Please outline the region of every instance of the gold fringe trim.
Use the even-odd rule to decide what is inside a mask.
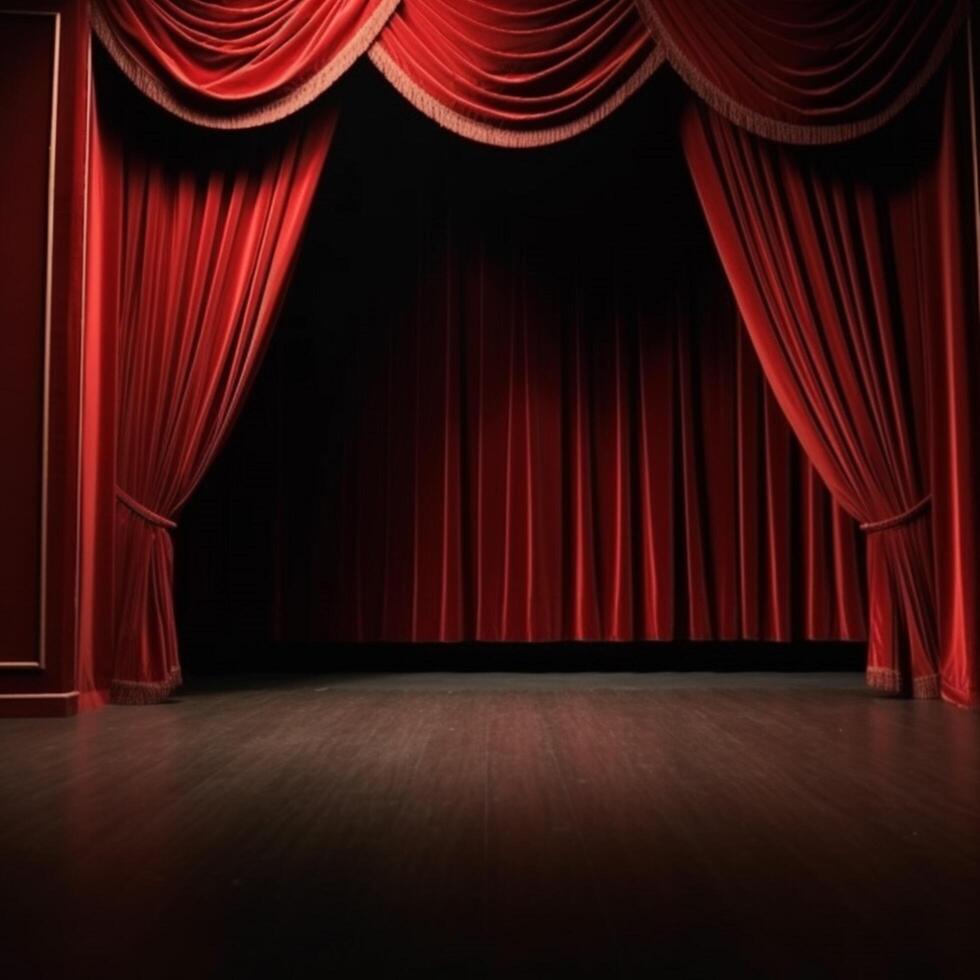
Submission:
[[[885,693],[898,694],[902,692],[902,681],[900,672],[891,668],[875,667],[868,666],[866,670],[866,683],[868,687]]]
[[[608,116],[641,87],[664,62],[664,53],[657,45],[633,75],[600,105],[575,121],[559,126],[534,130],[519,130],[507,129],[481,122],[450,109],[411,79],[382,46],[382,42],[378,39],[367,52],[368,58],[397,91],[422,113],[444,128],[471,140],[503,148],[532,148],[556,143],[570,138],[592,127]]]
[[[109,696],[112,703],[123,705],[148,705],[160,703],[169,698],[182,682],[181,672],[178,668],[170,679],[165,681],[144,683],[114,679],[110,682]]]
[[[921,92],[945,59],[956,35],[966,19],[970,0],[962,0],[923,67],[890,106],[873,116],[857,122],[826,126],[817,124],[806,125],[790,123],[757,113],[735,100],[702,75],[680,50],[664,27],[650,0],[635,0],[636,6],[655,40],[663,47],[666,59],[682,79],[704,102],[734,124],[761,137],[780,142],[803,145],[821,145],[849,141],[876,130],[895,117]]]
[[[913,697],[917,699],[937,699],[940,695],[940,680],[938,674],[932,674],[913,679],[912,688]]]
[[[374,42],[398,6],[401,0],[383,0],[362,27],[326,66],[291,92],[256,109],[227,114],[202,111],[183,104],[160,79],[145,69],[118,38],[102,11],[98,0],[92,0],[90,18],[93,31],[120,69],[144,95],[179,118],[199,126],[216,129],[245,129],[276,122],[306,106],[333,85]]]
[[[904,688],[901,672],[890,668],[876,667],[867,667],[866,672],[866,682],[868,687],[885,693],[896,694],[901,694]],[[940,695],[940,679],[937,673],[913,678],[911,688],[912,697],[916,699],[937,699]]]

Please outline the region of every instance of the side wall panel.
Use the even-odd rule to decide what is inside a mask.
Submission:
[[[20,0],[13,5],[0,2],[0,354],[0,714],[65,714],[76,709],[78,468],[85,180],[90,59],[87,8],[83,0]]]

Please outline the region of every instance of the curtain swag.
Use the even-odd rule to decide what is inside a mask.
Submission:
[[[202,0],[99,0],[91,6],[92,29],[121,70],[143,94],[178,117],[204,127],[222,129],[248,128],[275,122],[300,110],[329,89],[371,46],[401,0],[272,0],[257,10],[253,4],[232,0],[219,8]]]
[[[702,100],[734,124],[776,142],[813,145],[849,141],[879,128],[900,113],[935,74],[945,58],[969,8],[969,0],[816,0],[804,4],[765,0],[635,0],[648,29],[662,47],[666,61]]]
[[[969,0],[819,0],[802,5],[765,0],[533,0],[270,0],[258,7],[247,0],[231,0],[219,7],[204,0],[93,0],[92,28],[117,65],[144,94],[184,120],[212,128],[246,128],[273,122],[299,110],[326,90],[365,53],[391,84],[417,108],[443,126],[470,139],[508,147],[536,146],[569,138],[608,116],[666,61],[698,96],[727,119],[757,134],[780,142],[816,144],[846,141],[875,130],[899,113],[936,73],[969,9]]]

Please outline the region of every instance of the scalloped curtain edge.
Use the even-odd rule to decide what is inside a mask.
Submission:
[[[500,126],[456,112],[424,90],[382,48],[379,36],[401,0],[383,1],[359,31],[326,66],[290,93],[255,109],[229,114],[205,112],[183,104],[162,81],[143,67],[119,41],[96,1],[91,6],[92,29],[122,72],[147,97],[176,116],[197,125],[219,129],[244,129],[278,121],[306,106],[333,85],[364,53],[384,77],[418,110],[448,130],[475,141],[500,147],[525,148],[553,144],[581,133],[608,116],[631,95],[666,61],[702,101],[735,125],[765,138],[789,144],[816,145],[844,142],[868,134],[894,118],[919,94],[943,63],[958,31],[967,20],[969,2],[961,0],[925,64],[888,107],[866,119],[838,125],[794,124],[756,112],[717,88],[689,61],[664,27],[649,0],[634,0],[637,11],[657,46],[636,72],[604,102],[581,117],[563,125],[535,130],[522,130]]]
[[[216,129],[247,129],[279,121],[303,108],[329,89],[372,45],[391,17],[401,0],[384,0],[356,33],[332,59],[313,76],[285,95],[253,109],[229,113],[208,113],[182,103],[167,85],[141,65],[118,39],[113,29],[102,13],[98,0],[92,0],[90,17],[92,29],[119,68],[142,93],[175,116],[199,126]]]
[[[530,148],[548,145],[570,138],[592,127],[612,113],[643,85],[663,63],[664,57],[659,46],[654,48],[637,70],[610,96],[599,105],[581,117],[562,125],[533,130],[511,129],[482,122],[451,109],[416,83],[382,46],[380,39],[367,51],[367,57],[394,88],[418,110],[444,128],[471,140],[503,148]]]
[[[969,0],[959,0],[957,11],[951,18],[925,64],[889,106],[867,119],[836,125],[790,123],[752,110],[724,92],[708,79],[688,60],[664,26],[648,0],[633,0],[650,33],[662,46],[667,61],[689,88],[709,106],[735,125],[764,138],[783,143],[802,145],[823,145],[844,142],[858,138],[876,130],[898,115],[922,90],[936,73],[948,54],[956,35],[967,19]]]

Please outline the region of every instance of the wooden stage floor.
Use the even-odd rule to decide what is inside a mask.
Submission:
[[[215,678],[191,686],[171,703],[150,708],[111,708],[74,719],[0,721],[0,969],[4,978],[389,977],[973,977],[980,959],[980,715],[935,702],[891,701],[868,694],[854,675],[617,673],[444,673]]]

